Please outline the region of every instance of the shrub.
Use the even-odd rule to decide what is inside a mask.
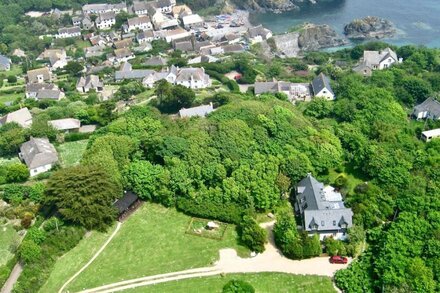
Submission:
[[[17,77],[13,75],[9,75],[7,78],[8,83],[17,83]]]
[[[230,281],[224,285],[222,293],[253,293],[256,291],[255,290],[251,284],[247,282],[240,280],[232,280]]]
[[[27,240],[22,243],[22,244],[19,251],[20,257],[25,263],[32,263],[38,260],[38,259],[41,255],[41,247],[37,244],[31,240]]]
[[[30,240],[39,245],[40,244],[46,239],[46,232],[36,227],[32,227],[34,228],[29,229],[26,235],[25,240]]]
[[[222,204],[210,202],[211,201],[206,200],[202,202],[197,202],[191,199],[181,197],[177,199],[177,208],[182,211],[188,214],[199,217],[206,218],[216,219],[225,222],[237,224],[241,222],[243,215],[248,215],[253,213],[253,210],[246,210],[242,207],[237,204],[231,203],[222,203]]]
[[[29,177],[29,173],[28,169],[25,164],[19,163],[15,163],[7,165],[6,170],[6,174],[5,178],[7,183],[12,183],[25,182]]]
[[[342,256],[346,256],[347,254],[345,246],[343,242],[335,239],[331,237],[328,237],[324,239],[324,244],[326,252],[331,256],[339,255]]]
[[[252,218],[248,216],[244,216],[242,221],[238,227],[238,231],[240,236],[240,240],[251,250],[260,253],[264,252],[265,248],[264,246],[267,241],[267,231],[259,226],[257,222]]]
[[[22,228],[26,229],[30,227],[32,223],[33,217],[34,216],[30,213],[25,213],[21,221],[21,224]]]

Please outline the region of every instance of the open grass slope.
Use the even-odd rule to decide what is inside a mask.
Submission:
[[[86,235],[77,246],[61,257],[56,263],[46,283],[41,287],[40,292],[58,292],[65,282],[85,265],[106,241],[116,227],[111,227],[106,233],[102,233],[94,231],[86,234]]]
[[[168,209],[157,204],[145,203],[142,207],[124,222],[119,232],[97,259],[66,288],[71,292],[76,292],[85,288],[91,288],[124,280],[146,276],[178,271],[194,268],[209,266],[219,258],[219,250],[223,248],[234,248],[243,256],[249,255],[249,250],[237,244],[237,237],[234,225],[229,225],[222,240],[214,240],[192,235],[185,233],[191,219],[190,217],[178,212],[174,209]],[[78,270],[73,270],[69,276],[64,272],[71,261],[86,263],[93,253],[81,254],[77,247],[74,252],[66,255],[58,261],[47,284],[40,292],[54,292],[72,275]],[[85,238],[80,245],[93,247],[97,250],[94,244],[88,244]],[[96,242],[96,246],[100,246],[100,242]],[[69,258],[76,258],[70,261]]]
[[[58,146],[57,148],[60,156],[62,166],[65,167],[73,166],[79,163],[86,149],[88,142],[88,140],[80,140],[82,141],[67,142]]]
[[[0,266],[1,266],[7,263],[14,255],[11,251],[11,245],[15,242],[13,241],[18,241],[19,237],[17,233],[12,227],[9,223],[4,225],[0,225]]]
[[[278,293],[320,293],[335,292],[330,278],[326,277],[293,275],[282,273],[254,273],[250,274],[231,274],[224,276],[216,276],[190,279],[168,282],[131,289],[123,291],[125,293],[172,293],[176,292],[195,293],[221,293],[223,287],[229,280],[236,279],[247,281],[254,287],[257,293],[267,293],[271,292]]]

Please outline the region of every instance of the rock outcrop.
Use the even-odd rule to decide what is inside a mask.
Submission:
[[[325,48],[336,47],[342,46],[348,44],[348,41],[344,38],[336,33],[337,32],[328,25],[324,25],[306,24],[300,31],[298,42],[300,48],[304,51],[314,51]]]
[[[265,12],[282,13],[288,11],[299,10],[302,3],[303,5],[305,2],[309,2],[313,4],[317,4],[320,0],[231,0],[238,8],[243,8],[249,11],[260,12]]]
[[[298,31],[288,33],[281,35],[277,35],[273,37],[277,51],[280,55],[288,57],[297,57],[301,52],[308,51],[314,51],[326,48],[342,46],[348,44],[348,40],[337,34],[331,27],[327,25],[306,24],[297,30]]]
[[[344,33],[348,38],[361,40],[368,39],[377,39],[388,38],[393,37],[396,32],[394,25],[389,21],[385,19],[377,17],[372,16],[368,16],[362,19],[356,19],[351,22],[344,27]]]

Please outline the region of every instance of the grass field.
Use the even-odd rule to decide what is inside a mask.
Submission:
[[[4,265],[8,260],[12,258],[14,254],[10,252],[10,247],[14,242],[15,241],[19,239],[19,237],[15,230],[13,229],[11,225],[7,224],[9,225],[0,225],[0,266]]]
[[[5,103],[9,102],[13,102],[19,98],[23,98],[25,97],[24,93],[14,93],[6,94],[2,92],[0,92],[0,103],[4,104]]]
[[[77,246],[59,259],[56,264],[49,278],[39,291],[41,292],[57,292],[66,281],[77,272],[80,268],[84,266],[88,261],[105,242],[112,233],[115,228],[113,227],[105,233],[96,232],[92,232],[84,237]]]
[[[6,158],[0,157],[0,166],[1,166],[13,163],[19,163],[20,161],[18,157]]]
[[[79,163],[85,151],[87,146],[88,140],[80,140],[82,141],[67,142],[58,146],[57,148],[60,156],[61,161],[61,165],[64,167],[73,166]]]
[[[293,275],[281,273],[255,273],[251,274],[231,274],[224,276],[216,276],[183,280],[169,282],[122,291],[125,293],[172,293],[176,292],[195,293],[221,293],[224,285],[231,279],[239,279],[249,282],[255,289],[256,293],[267,293],[271,292],[278,293],[320,293],[335,292],[330,278],[326,277]]]
[[[190,235],[185,233],[191,218],[173,209],[168,209],[156,204],[145,203],[139,210],[125,221],[117,235],[97,259],[66,288],[71,292],[75,292],[85,288],[89,288],[120,281],[139,277],[183,270],[193,268],[208,266],[219,258],[218,249],[229,247],[237,249],[241,256],[249,255],[249,251],[245,248],[237,245],[237,237],[234,225],[229,225],[224,236],[221,241]],[[47,284],[58,282],[58,286],[52,285],[52,287],[40,292],[55,292],[64,281],[55,276],[68,276],[64,271],[69,269],[69,263],[73,262],[72,257],[77,259],[74,261],[87,263],[85,255],[69,254],[59,260]],[[85,243],[81,245],[89,245]]]

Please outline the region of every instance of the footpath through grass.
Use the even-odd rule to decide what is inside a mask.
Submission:
[[[10,224],[6,224],[4,225],[0,225],[0,266],[1,266],[7,263],[14,255],[11,251],[11,245],[14,245],[14,242],[18,242],[20,238],[16,231],[13,228]]]
[[[172,293],[176,292],[195,293],[221,293],[224,285],[231,279],[239,279],[249,282],[255,289],[256,293],[267,293],[271,292],[278,293],[320,293],[335,292],[329,277],[292,275],[283,273],[251,273],[249,274],[229,274],[223,277],[219,276],[206,277],[182,280],[174,281],[153,285],[151,285],[123,291],[125,293]]]
[[[237,237],[234,225],[229,225],[222,240],[214,240],[192,235],[185,233],[191,218],[173,209],[168,209],[160,205],[150,203],[146,203],[124,222],[120,230],[100,256],[67,287],[65,291],[76,292],[86,288],[90,288],[134,278],[184,270],[212,265],[219,257],[219,250],[223,248],[235,248],[241,256],[249,255],[249,250],[237,244]],[[90,259],[93,254],[91,250],[97,250],[106,240],[97,241],[92,234],[90,238],[82,240],[80,244],[58,261],[47,283],[39,292],[56,292],[66,280],[76,272],[84,264]],[[72,262],[77,268],[72,269]],[[107,237],[112,233],[108,232]]]
[[[62,166],[65,167],[73,166],[79,163],[86,149],[88,142],[88,140],[80,140],[82,141],[67,142],[58,146],[57,148],[60,155],[61,163]]]

